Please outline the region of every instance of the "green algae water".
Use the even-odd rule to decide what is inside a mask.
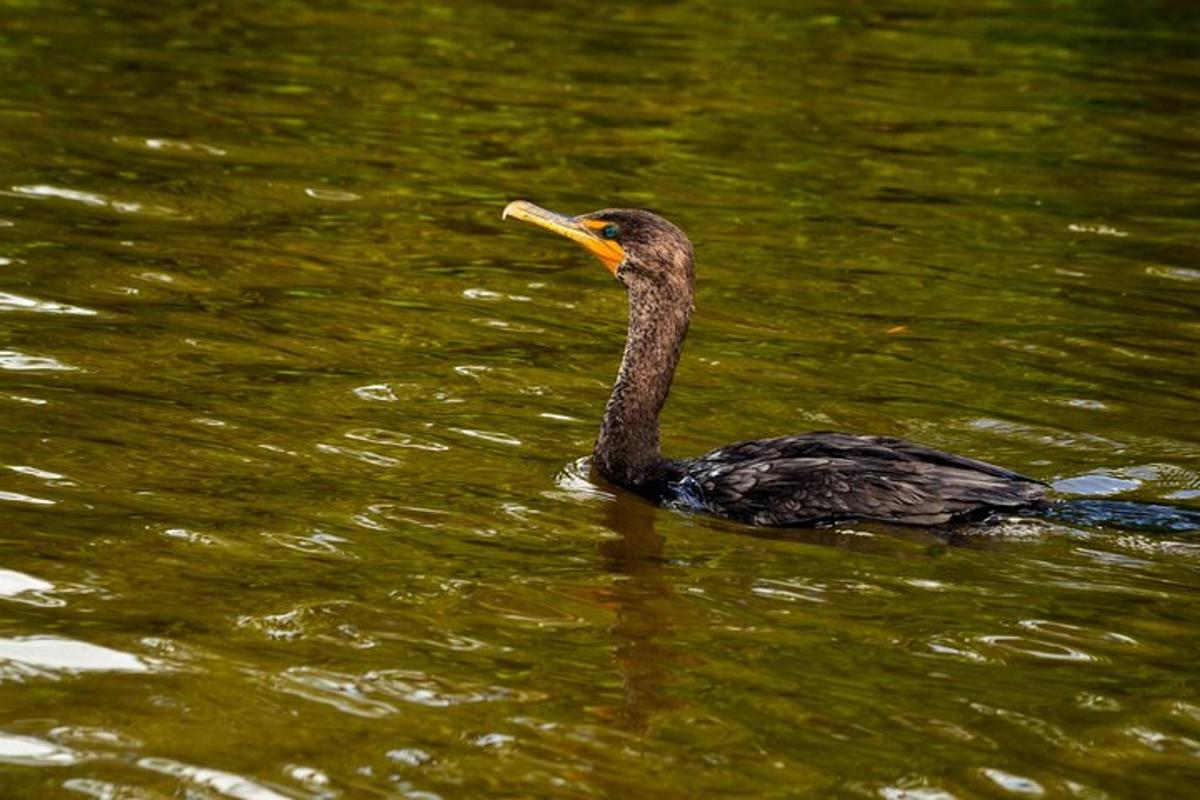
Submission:
[[[697,313],[663,423],[666,452],[686,456],[738,439],[822,428],[903,436],[1028,473],[1074,495],[1200,507],[1200,10],[1191,2],[672,2],[638,3],[162,2],[0,0],[0,798],[445,798],[1184,798],[1200,786],[1200,535],[1025,518],[947,534],[864,525],[817,531],[765,531],[655,508],[589,480],[586,461],[624,337],[624,295],[603,269],[571,244],[498,218],[515,196],[572,214],[615,204],[653,208],[690,232],[697,252]]]

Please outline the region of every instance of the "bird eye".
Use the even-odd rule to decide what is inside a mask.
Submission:
[[[601,231],[603,238],[611,240],[616,239],[619,234],[619,226],[614,223],[608,223]]]

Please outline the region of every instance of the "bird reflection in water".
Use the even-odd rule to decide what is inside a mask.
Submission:
[[[611,628],[616,666],[624,684],[624,704],[620,707],[595,710],[628,731],[641,734],[648,730],[656,714],[681,707],[683,701],[670,696],[668,688],[673,667],[699,663],[700,656],[672,648],[668,643],[672,633],[687,623],[688,612],[675,593],[669,574],[672,568],[664,555],[665,538],[656,531],[656,508],[634,495],[618,491],[611,502],[605,504],[604,523],[616,536],[600,541],[598,549],[604,568],[616,576],[604,600],[615,612],[615,620]]]

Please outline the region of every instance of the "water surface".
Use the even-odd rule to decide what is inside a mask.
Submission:
[[[1015,468],[1077,494],[1195,506],[1200,502],[1197,359],[1200,312],[1200,16],[1191,3],[1042,2],[497,4],[14,2],[0,14],[0,644],[0,794],[6,797],[412,798],[525,797],[1180,797],[1200,780],[1200,541],[1193,535],[1026,519],[950,535],[868,526],[772,533],[654,508],[588,480],[585,463],[623,340],[624,296],[599,265],[563,241],[498,219],[505,201],[520,195],[569,213],[626,204],[659,210],[693,234],[698,262],[698,313],[664,420],[666,449],[682,456],[740,438],[826,428],[905,436]]]

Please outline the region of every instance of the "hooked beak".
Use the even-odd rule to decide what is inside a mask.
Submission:
[[[523,200],[516,200],[508,204],[502,212],[502,219],[513,218],[534,224],[566,237],[582,245],[596,256],[615,277],[618,269],[625,258],[625,251],[617,241],[602,238],[598,232],[607,224],[602,221],[568,217],[545,209]]]

